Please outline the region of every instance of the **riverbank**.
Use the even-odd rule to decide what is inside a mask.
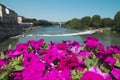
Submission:
[[[38,29],[44,27],[42,26],[33,26],[35,27],[24,28],[22,33],[18,35],[10,37],[10,39],[15,38],[24,37],[25,36],[24,33],[29,32],[29,31]]]
[[[42,26],[35,26],[31,27],[25,28],[22,30],[25,32],[29,32],[27,31],[33,30],[38,28],[42,28]]]
[[[0,23],[0,42],[1,42],[7,39],[12,36],[15,36],[22,32],[22,27],[21,29],[18,23]]]
[[[110,29],[112,28],[108,27],[106,28],[99,28],[94,30],[97,32],[106,32],[107,30],[107,32],[112,30]]]
[[[101,32],[106,32],[111,31],[111,28],[109,27],[105,27],[107,28],[100,28],[94,29],[92,28],[83,30],[79,29],[71,29],[71,30],[84,31],[88,31]]]

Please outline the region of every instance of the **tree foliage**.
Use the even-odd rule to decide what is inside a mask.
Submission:
[[[49,25],[54,25],[52,23],[46,20],[38,20],[34,18],[33,19],[31,18],[26,18],[22,21],[25,22],[32,22],[34,25],[35,26]]]
[[[72,28],[76,29],[80,28],[81,24],[80,19],[75,18],[67,22],[66,21],[66,25],[69,27],[67,28]]]
[[[102,21],[102,27],[112,27],[113,25],[113,20],[110,18],[103,18]]]
[[[113,30],[120,32],[120,10],[119,13],[118,11],[114,17],[114,22],[113,20],[114,26],[112,27],[112,31]]]
[[[111,29],[112,30],[120,32],[120,11],[119,11],[115,14],[114,19],[108,18],[110,17],[105,18],[101,18],[101,16],[97,15],[93,15],[92,18],[89,16],[81,17],[83,18],[79,19],[75,18],[66,22],[65,25],[66,26],[69,28],[77,29],[86,30],[84,29],[89,29],[94,28],[92,29],[101,28],[110,27]]]
[[[87,16],[86,16],[82,18],[81,21],[81,27],[85,29],[88,29],[91,25],[91,20],[92,22],[91,17]]]
[[[99,28],[101,25],[101,21],[102,23],[101,18],[99,15],[94,15],[92,18],[92,27],[95,28]]]

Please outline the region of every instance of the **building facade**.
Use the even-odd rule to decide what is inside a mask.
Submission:
[[[1,4],[0,5],[0,22],[7,23],[17,23],[17,13],[14,11]]]
[[[24,17],[23,16],[19,16],[17,17],[18,23],[23,23]]]

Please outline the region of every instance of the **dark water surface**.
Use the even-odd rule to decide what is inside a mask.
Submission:
[[[71,36],[66,36],[64,35],[67,34],[77,33],[81,31],[71,30],[63,27],[57,26],[48,26],[50,27],[45,27],[39,28],[29,31],[23,34],[28,35],[32,34],[36,35],[38,34],[42,35],[46,34],[53,35],[61,35],[61,34],[65,36],[43,36],[31,37],[26,36],[26,37],[15,38],[9,39],[0,43],[0,51],[4,50],[5,49],[9,47],[7,46],[11,47],[8,45],[12,45],[12,48],[14,48],[16,44],[21,43],[23,43],[27,41],[28,40],[38,40],[42,38],[46,41],[52,41],[57,43],[63,40],[72,40],[72,41],[76,40],[80,42],[82,45],[84,40],[85,40],[86,36],[93,35],[91,36],[95,36],[99,38],[100,42],[106,45],[112,45],[110,44],[115,45],[120,45],[120,33],[106,32],[99,32],[98,34],[98,32],[91,34],[86,34]]]

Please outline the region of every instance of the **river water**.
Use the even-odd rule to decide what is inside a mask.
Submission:
[[[50,26],[48,27],[42,27],[42,28],[40,27],[36,29],[28,31],[29,32],[23,33],[26,35],[32,35],[30,34],[38,35],[38,34],[42,36],[40,36],[32,37],[28,36],[17,38],[7,39],[9,40],[4,41],[1,43],[0,44],[0,51],[1,51],[8,48],[9,45],[9,48],[11,44],[12,48],[14,48],[16,44],[21,43],[23,43],[27,41],[28,40],[38,40],[42,38],[46,41],[52,41],[56,43],[57,43],[63,40],[72,40],[72,41],[76,40],[80,42],[82,45],[84,40],[85,42],[86,36],[92,35],[90,36],[95,36],[99,38],[100,42],[108,46],[112,44],[113,45],[120,45],[120,33],[106,32],[98,32],[91,34],[83,34],[67,36],[66,34],[72,34],[81,32],[82,33],[81,31],[73,30],[68,29],[63,27],[57,26]],[[49,36],[44,36],[44,35],[48,35]],[[60,36],[55,36],[55,35],[59,35]]]

